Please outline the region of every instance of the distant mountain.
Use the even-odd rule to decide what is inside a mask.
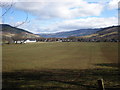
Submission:
[[[115,39],[113,40],[118,40],[118,38],[120,35],[119,31],[120,33],[120,26],[110,26],[112,27],[103,28],[95,33],[90,35],[80,36],[80,38],[90,38],[97,39],[97,40],[99,39],[102,40],[100,39],[109,40]]]
[[[80,29],[78,30],[71,31],[63,32],[56,33],[48,34],[37,34],[39,35],[46,38],[52,38],[50,37],[54,38],[52,37],[60,38],[64,38],[72,36],[78,37],[79,36],[83,36],[92,34],[102,29]]]
[[[2,36],[8,37],[12,37],[16,35],[20,35],[22,37],[32,38],[41,37],[38,35],[36,35],[30,32],[23,29],[18,28],[10,26],[11,25],[5,24],[0,24],[0,32],[2,32]]]

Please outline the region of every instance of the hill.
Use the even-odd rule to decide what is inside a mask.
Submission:
[[[97,32],[90,35],[81,36],[78,38],[85,38],[89,39],[102,40],[107,40],[105,41],[109,40],[107,41],[112,40],[118,40],[119,35],[120,37],[119,29],[120,31],[120,26],[110,26],[112,27],[103,28],[99,31],[97,31]]]
[[[83,36],[92,34],[100,30],[101,29],[80,29],[78,30],[71,31],[63,32],[56,33],[48,34],[38,34],[41,36],[47,38],[54,38],[52,37],[59,38],[64,38],[72,36],[78,37],[79,36]]]
[[[32,38],[41,37],[38,35],[36,35],[30,32],[29,32],[26,30],[14,27],[11,26],[7,24],[0,24],[0,32],[2,32],[2,36],[5,37],[9,37],[10,38],[15,36],[18,35],[21,37]]]

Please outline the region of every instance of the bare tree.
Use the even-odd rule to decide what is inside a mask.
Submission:
[[[7,3],[0,3],[0,7],[2,8],[6,8],[2,15],[2,18],[4,16],[8,13],[15,3],[14,4],[12,0],[11,4]]]
[[[11,37],[3,36],[2,37],[2,43],[10,44],[14,42],[14,41]]]
[[[17,43],[21,44],[24,43],[27,38],[23,36],[21,35],[23,34],[16,34],[16,35],[12,37],[12,40],[15,42],[13,43],[19,44]]]
[[[76,40],[78,39],[74,36],[70,36],[66,38],[68,39],[72,42],[78,41]]]
[[[14,27],[18,27],[26,23],[29,23],[27,22],[28,20],[28,13],[26,13],[26,17],[24,21],[19,24],[14,26]]]
[[[0,17],[2,20],[3,25],[5,21],[4,20],[5,17],[14,6],[14,5],[17,3],[13,2],[13,0],[10,2],[4,2],[0,1],[0,6],[3,10],[3,8],[6,10],[3,11],[1,16]],[[29,23],[31,21],[28,21],[28,13],[24,12],[26,13],[26,17],[25,20],[18,24],[13,26],[14,27],[18,27],[26,23]],[[13,10],[12,13],[14,12]]]
[[[15,12],[13,8],[14,8],[16,4],[17,3],[13,2],[13,0],[10,2],[4,2],[1,0],[0,1],[0,7],[2,10],[2,14],[0,16],[0,20],[1,18],[3,25],[5,22],[5,20],[8,14],[12,14],[11,15]],[[22,41],[21,42],[26,40],[26,37],[21,37],[20,35],[16,34],[15,36],[11,37],[4,37],[2,36],[4,41],[7,41],[10,45],[10,43],[14,43],[16,40],[16,44],[18,41]],[[31,21],[28,21],[28,14],[29,13],[25,12],[26,16],[24,20],[20,23],[16,25],[14,25],[12,26],[16,28],[26,23],[29,23]],[[3,11],[3,9],[4,9],[4,10]],[[2,28],[1,27],[1,29],[2,29]]]

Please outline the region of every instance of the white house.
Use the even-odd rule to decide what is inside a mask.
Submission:
[[[13,42],[16,44],[20,44],[24,43],[24,40],[17,40]]]
[[[36,40],[32,40],[26,39],[28,40],[24,41],[24,43],[31,43],[38,42]]]

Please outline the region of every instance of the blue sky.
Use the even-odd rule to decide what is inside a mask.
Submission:
[[[35,3],[35,0],[27,0],[27,2],[20,0],[13,0],[15,3],[9,11],[9,12],[6,13],[2,19],[5,22],[0,22],[2,23],[9,24],[13,26],[16,26],[20,24],[25,21],[26,17],[28,16],[27,22],[24,24],[19,26],[19,28],[22,28],[34,33],[53,33],[57,32],[68,31],[86,28],[98,28],[111,26],[116,25],[118,24],[117,19],[118,21],[118,12],[117,8],[118,2],[120,0],[60,0],[37,0]],[[9,8],[5,6],[3,7],[2,8],[2,13],[4,13],[6,8],[7,9]],[[7,5],[9,5],[11,4],[11,0],[7,0]],[[6,1],[6,0],[2,0],[5,1]]]

